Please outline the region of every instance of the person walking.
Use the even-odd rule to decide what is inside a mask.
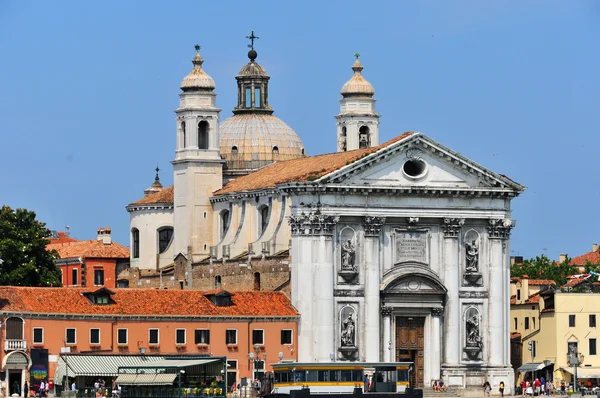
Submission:
[[[504,397],[504,383],[502,380],[499,385],[499,390],[501,397]]]
[[[29,397],[29,384],[26,380],[23,389],[23,395],[25,398]]]

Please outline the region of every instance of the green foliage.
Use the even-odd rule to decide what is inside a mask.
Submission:
[[[577,269],[570,265],[569,266],[570,259],[566,257],[566,260],[559,264],[552,262],[544,255],[538,256],[534,259],[525,259],[522,264],[513,264],[510,268],[511,277],[521,277],[526,275],[531,279],[547,279],[554,280],[559,285],[566,283],[568,276],[577,273]]]
[[[0,258],[3,262],[0,266],[0,285],[33,286],[60,286],[60,271],[53,260],[58,257],[57,252],[51,253],[46,250],[51,232],[45,227],[45,223],[36,220],[35,212],[24,209],[13,210],[8,206],[3,206],[0,210]]]

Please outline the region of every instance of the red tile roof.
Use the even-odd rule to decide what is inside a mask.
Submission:
[[[174,186],[170,186],[158,192],[148,195],[141,199],[130,204],[131,205],[158,204],[161,203],[174,203]]]
[[[79,241],[59,243],[51,243],[46,246],[46,249],[50,251],[55,249],[59,254],[60,258],[130,258],[130,253],[128,248],[117,243],[113,242],[109,244],[105,244],[101,241],[95,240],[86,240],[84,241]]]
[[[0,287],[0,311],[7,312],[41,313],[48,314],[77,314],[149,316],[234,316],[297,317],[298,313],[286,296],[282,292],[262,291],[244,291],[232,292],[232,306],[216,306],[205,296],[206,292],[193,290],[125,289],[112,289],[111,299],[115,304],[101,305],[92,304],[82,293],[90,292],[84,288],[69,288]]]
[[[553,285],[557,284],[556,283],[556,282],[552,280],[548,280],[538,279],[539,280],[534,279],[530,279],[529,281],[528,279],[528,284],[534,286]]]
[[[274,188],[276,185],[291,182],[303,182],[315,180],[340,168],[356,161],[367,155],[377,151],[414,134],[413,132],[407,132],[378,146],[374,147],[350,151],[326,154],[301,158],[292,160],[277,162],[257,171],[245,176],[240,177],[228,183],[221,189],[213,193],[216,195],[221,195],[235,192],[250,191],[268,188]]]
[[[58,237],[56,238],[50,238],[49,240],[51,244],[56,243],[75,242],[78,240],[71,237],[65,232],[58,232]]]
[[[540,294],[538,293],[535,294],[530,296],[529,297],[524,303],[525,304],[538,304],[540,300]]]
[[[588,262],[595,265],[596,264],[600,264],[600,251],[592,251],[582,255],[572,258],[570,262],[570,265],[584,266]]]
[[[510,339],[521,338],[521,334],[519,333],[511,333],[510,335]]]
[[[513,305],[511,304],[516,304],[516,295],[512,295],[510,298],[510,304]]]

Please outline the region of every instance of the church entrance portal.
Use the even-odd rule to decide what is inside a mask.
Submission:
[[[400,362],[405,361],[414,361],[413,370],[410,374],[410,382],[412,386],[419,388],[424,388],[424,326],[425,318],[421,317],[396,317],[396,361]]]

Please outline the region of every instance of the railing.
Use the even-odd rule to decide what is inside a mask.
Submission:
[[[13,339],[9,340],[5,340],[5,344],[4,349],[5,351],[26,350],[27,348],[27,344],[26,340],[20,340]]]

